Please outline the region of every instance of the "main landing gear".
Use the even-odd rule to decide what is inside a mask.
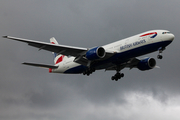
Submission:
[[[162,59],[163,58],[162,53],[165,49],[166,48],[160,48],[159,51],[159,53],[157,57],[158,59]]]
[[[114,76],[111,77],[111,80],[113,80],[117,81],[123,77],[124,77],[124,74],[122,73],[117,72]]]
[[[83,75],[87,75],[88,76],[94,72],[95,72],[95,68],[91,68],[89,69],[84,72],[83,71]]]

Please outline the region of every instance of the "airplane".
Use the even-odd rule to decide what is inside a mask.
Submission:
[[[24,42],[33,47],[39,48],[39,50],[46,50],[52,52],[54,55],[54,65],[50,65],[33,63],[28,63],[26,62],[21,64],[28,65],[38,67],[48,68],[50,73],[76,74],[82,74],[88,76],[97,70],[103,70],[108,71],[112,70],[117,71],[115,75],[111,77],[111,79],[117,81],[125,75],[120,71],[125,68],[136,68],[142,71],[150,70],[156,67],[156,60],[150,57],[139,59],[137,57],[150,53],[158,51],[160,52],[157,56],[158,60],[163,58],[162,53],[166,48],[174,39],[175,36],[168,30],[152,30],[150,31],[144,32],[137,35],[114,42],[103,46],[98,46],[90,48],[74,47],[75,46],[60,45],[54,37],[50,39],[50,43],[31,40],[20,38],[9,36],[3,36],[3,38]]]

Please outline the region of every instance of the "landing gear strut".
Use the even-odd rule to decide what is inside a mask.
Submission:
[[[124,77],[124,74],[122,73],[117,72],[114,76],[111,77],[111,80],[113,80],[117,81],[123,77]]]
[[[158,59],[162,59],[163,58],[162,53],[165,49],[166,48],[160,48],[159,51],[159,53],[157,57]]]

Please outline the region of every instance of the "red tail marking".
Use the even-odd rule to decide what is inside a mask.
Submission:
[[[56,64],[57,64],[63,61],[64,55],[63,55],[59,58],[58,59],[56,62]]]
[[[56,43],[52,42],[50,43],[54,44]]]

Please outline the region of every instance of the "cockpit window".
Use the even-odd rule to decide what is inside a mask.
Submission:
[[[169,32],[164,32],[161,34],[172,34]]]

